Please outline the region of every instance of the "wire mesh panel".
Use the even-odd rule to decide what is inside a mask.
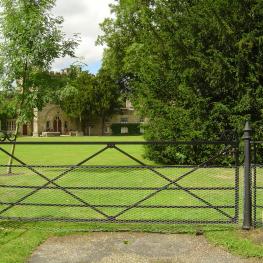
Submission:
[[[254,227],[259,226],[263,227],[263,158],[262,160],[263,152],[263,142],[254,142],[253,145],[253,155],[254,153],[253,160],[252,168],[253,174],[252,172],[252,177],[253,183],[252,181],[253,192],[252,190],[253,196],[252,195],[253,204],[253,221]]]
[[[0,143],[0,219],[7,219],[37,221],[65,221],[88,222],[130,223],[141,222],[145,223],[186,224],[226,224],[238,222],[239,194],[239,169],[237,144],[233,142],[168,142],[164,143],[152,142],[129,142],[59,143],[49,143],[17,142],[14,155],[10,154],[11,143]],[[176,157],[183,147],[188,147],[190,151],[196,151],[198,146],[210,153],[204,161],[198,156],[183,165],[170,159],[169,164],[158,164],[145,158],[145,153],[151,147],[156,147],[154,151],[174,152]]]

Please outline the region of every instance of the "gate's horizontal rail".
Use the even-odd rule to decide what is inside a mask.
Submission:
[[[157,190],[160,188],[156,187],[112,187],[114,186],[109,187],[105,186],[106,187],[95,187],[97,186],[91,187],[87,187],[81,186],[71,187],[63,186],[64,189],[75,190]],[[185,190],[236,190],[236,188],[234,187],[184,187]],[[13,188],[17,189],[21,188],[30,189],[37,189],[40,187],[38,186],[28,186],[10,185],[0,185],[0,188]],[[180,190],[182,191],[182,189],[178,187],[173,187],[169,188],[163,190],[165,191],[169,191]],[[58,189],[58,187],[53,186],[44,186],[46,187],[41,187],[41,189]]]
[[[143,208],[180,208],[184,209],[191,208],[213,209],[216,207],[217,208],[235,208],[235,206],[231,205],[216,205],[212,207],[205,206],[185,205],[180,205],[182,206],[176,205],[139,205],[134,208],[134,209]],[[58,204],[38,203],[21,203],[17,204],[13,202],[0,202],[0,205],[11,205],[15,204],[18,206],[38,206],[57,207],[87,207],[87,206],[80,204]],[[92,204],[93,207],[102,208],[126,208],[130,206],[131,205],[119,205],[115,204],[109,205],[102,205]]]
[[[211,145],[237,145],[237,142],[233,141],[132,141],[126,142],[122,141],[110,142],[79,142],[69,142],[55,141],[51,142],[27,141],[29,142],[23,141],[24,142],[20,141],[16,142],[0,142],[0,145],[8,145],[12,144],[21,145],[106,145],[110,146],[119,145],[199,145],[197,144],[204,145],[204,144]]]
[[[7,167],[16,168],[29,168],[27,167],[34,168],[47,168],[45,169],[59,168],[64,169],[64,168],[85,169],[164,169],[189,168],[189,169],[198,167],[196,166],[198,165],[125,165],[74,165],[16,165],[0,164],[0,168],[1,167],[9,168]],[[234,169],[239,167],[233,165],[229,166],[215,165],[203,166],[203,167],[199,169],[219,168],[228,169]]]
[[[160,219],[156,220],[152,219],[146,220],[139,220],[111,219],[100,219],[72,218],[55,218],[40,217],[36,218],[18,217],[8,217],[0,216],[0,220],[9,220],[22,221],[26,221],[30,222],[34,221],[59,222],[57,221],[66,222],[92,222],[97,223],[95,222],[108,223],[141,223],[170,224],[184,224],[182,225],[189,224],[231,224],[235,223],[235,219],[233,218],[229,220],[162,220]]]

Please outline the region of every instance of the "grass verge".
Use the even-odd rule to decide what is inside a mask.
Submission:
[[[263,231],[262,230],[251,230],[250,232],[246,231],[236,230],[209,231],[205,232],[205,236],[208,240],[210,242],[214,244],[222,247],[226,249],[233,254],[242,256],[243,257],[256,257],[263,258],[263,239],[260,243],[253,240],[253,235],[260,233],[261,237],[263,238]]]

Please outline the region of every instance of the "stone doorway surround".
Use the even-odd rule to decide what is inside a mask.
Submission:
[[[56,116],[53,122],[53,131],[56,132],[60,132],[62,135],[62,122],[59,116]]]
[[[67,116],[58,105],[51,104],[47,104],[41,111],[36,110],[38,109],[34,109],[33,128],[33,136],[37,137],[39,136],[44,132],[60,132],[62,136],[63,135],[68,134],[70,130],[71,131],[77,131],[77,125],[75,120]]]

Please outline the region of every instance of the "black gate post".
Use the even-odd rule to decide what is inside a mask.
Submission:
[[[243,138],[244,142],[244,185],[243,216],[243,227],[241,227],[245,230],[249,230],[251,228],[252,224],[252,205],[251,174],[251,155],[250,157],[251,151],[251,134],[252,130],[249,123],[250,122],[246,122],[246,125],[245,125]]]

